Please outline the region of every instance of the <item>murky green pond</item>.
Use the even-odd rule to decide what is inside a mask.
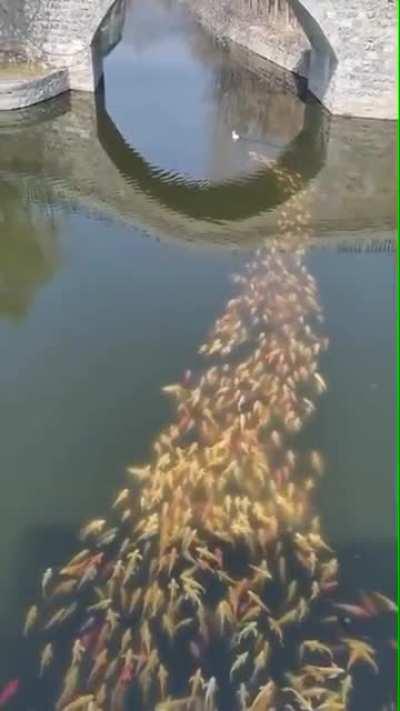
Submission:
[[[54,689],[61,688],[56,664],[38,683],[36,642],[22,639],[25,610],[39,597],[42,572],[65,563],[77,550],[77,535],[83,522],[108,515],[113,498],[123,485],[127,464],[149,461],[155,436],[175,419],[174,410],[160,388],[180,380],[187,369],[195,373],[205,369],[197,350],[237,290],[231,275],[242,272],[263,242],[278,244],[284,222],[299,197],[307,202],[309,217],[303,267],[316,280],[318,301],[324,315],[323,332],[331,341],[318,366],[329,387],[297,438],[297,448],[321,450],[327,470],[317,487],[316,505],[324,537],[338,554],[341,587],[347,601],[354,604],[360,591],[375,591],[393,597],[394,505],[393,421],[394,393],[393,125],[360,120],[330,119],[292,77],[236,48],[218,46],[176,2],[145,0],[128,5],[122,40],[105,60],[105,83],[98,95],[70,95],[25,111],[0,115],[0,468],[3,486],[0,501],[0,689],[11,679],[21,679],[21,688],[6,708],[43,711],[54,707]],[[360,711],[379,711],[390,701],[392,682],[390,653],[381,656],[378,676],[360,664],[351,706]],[[348,615],[342,637],[360,636],[367,641],[393,636],[390,624]],[[234,709],[237,698],[220,690],[220,709]],[[301,175],[289,198],[280,176]],[[302,708],[294,696],[276,709]],[[128,708],[155,708],[154,694],[149,701]],[[102,709],[125,708],[115,699]],[[291,664],[282,652],[281,665]]]

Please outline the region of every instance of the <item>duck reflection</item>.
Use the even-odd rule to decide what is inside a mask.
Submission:
[[[232,59],[232,66],[222,66],[215,78],[214,90],[218,107],[218,111],[212,136],[212,148],[210,152],[210,174],[215,175],[224,175],[228,179],[227,166],[232,170],[235,157],[240,165],[240,172],[244,175],[255,171],[260,166],[253,162],[252,151],[257,148],[273,164],[284,158],[284,152],[304,130],[306,122],[310,120],[305,103],[299,97],[295,91],[289,91],[278,84],[270,87],[265,78],[253,72],[238,68],[239,64],[234,64]],[[227,127],[234,126],[234,133],[238,135],[240,142],[233,152]],[[318,152],[323,162],[325,152],[323,146],[318,146]]]

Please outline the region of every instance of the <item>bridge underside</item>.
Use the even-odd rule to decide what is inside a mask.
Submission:
[[[216,35],[227,37],[272,61],[306,78],[309,89],[332,114],[385,119],[396,119],[395,90],[395,3],[387,0],[261,0],[250,4],[245,0],[229,0],[229,13],[223,0],[184,0]],[[0,109],[23,107],[43,100],[69,89],[94,91],[102,74],[102,58],[107,49],[118,41],[123,28],[126,0],[0,0],[0,34],[2,47],[7,45],[7,28],[11,43],[31,61],[39,63],[42,73],[31,82],[7,83],[0,81]]]
[[[395,3],[388,0],[259,0],[255,3],[244,0],[229,0],[229,13],[225,3],[212,0],[184,0],[212,33],[226,38],[306,79],[310,91],[332,114],[353,116],[363,118],[396,119],[395,92]]]

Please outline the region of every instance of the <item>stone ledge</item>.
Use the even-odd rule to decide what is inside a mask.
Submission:
[[[2,78],[0,73],[0,111],[5,110],[13,110],[27,107],[49,99],[69,90],[69,76],[67,68],[49,69],[45,67],[39,69],[37,75],[23,76],[23,65],[21,65],[21,77]]]

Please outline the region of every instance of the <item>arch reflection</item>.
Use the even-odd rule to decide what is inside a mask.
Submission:
[[[97,121],[99,142],[125,181],[170,210],[192,219],[219,222],[230,222],[244,220],[272,211],[286,200],[276,178],[276,168],[298,172],[302,177],[305,184],[317,175],[325,162],[328,132],[328,115],[317,102],[305,103],[301,100],[295,83],[269,63],[259,59],[252,62],[246,54],[233,49],[222,50],[200,27],[191,31],[190,52],[203,64],[213,64],[212,78],[204,99],[212,105],[214,113],[206,128],[213,134],[206,148],[211,155],[209,173],[220,174],[224,171],[213,170],[216,163],[226,161],[231,144],[229,127],[235,127],[245,139],[241,145],[243,154],[261,151],[272,165],[247,163],[238,175],[227,175],[223,180],[210,177],[199,179],[167,168],[149,159],[117,126],[108,105],[107,92],[103,90],[97,97]],[[129,51],[129,37],[123,41]],[[132,43],[136,51],[137,38]],[[193,142],[199,139],[193,134]]]

